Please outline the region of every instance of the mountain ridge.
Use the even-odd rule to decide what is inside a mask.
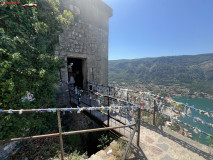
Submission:
[[[110,61],[124,61],[128,60],[126,61],[130,60],[134,60],[147,59],[157,58],[161,58],[165,57],[163,58],[168,57],[176,57],[189,56],[196,56],[205,55],[209,55],[213,54],[213,53],[204,53],[202,54],[188,55],[181,55],[167,56],[151,57],[145,57],[139,58],[127,59],[123,59],[109,60]]]
[[[127,84],[142,83],[146,84],[151,83],[162,85],[166,85],[179,84],[188,88],[193,91],[203,92],[213,94],[213,53],[207,53],[205,54],[191,55],[169,56],[146,58],[118,60],[109,60],[109,81],[110,83],[114,81],[118,82],[118,83],[122,82],[126,82]]]

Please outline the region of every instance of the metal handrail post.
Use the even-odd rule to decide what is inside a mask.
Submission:
[[[141,108],[139,105],[138,112],[138,120],[137,127],[138,131],[137,142],[137,146],[141,145],[140,144],[140,127],[141,113]]]
[[[156,100],[154,100],[154,106],[153,119],[153,125],[156,125],[155,115],[156,111]]]

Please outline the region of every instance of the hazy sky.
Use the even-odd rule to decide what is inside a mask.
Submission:
[[[113,9],[114,15],[110,19],[109,48],[109,59],[129,59],[147,57],[154,57],[176,55],[189,55],[207,53],[213,53],[213,0],[102,0],[105,2]]]

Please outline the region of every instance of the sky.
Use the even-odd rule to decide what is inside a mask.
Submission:
[[[113,15],[109,21],[109,60],[142,58],[149,57],[171,56],[184,55],[191,55],[207,53],[213,53],[213,0],[102,0],[113,9]]]

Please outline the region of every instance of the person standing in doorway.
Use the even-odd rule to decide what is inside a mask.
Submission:
[[[70,85],[71,90],[74,90],[75,80],[73,74],[71,72],[70,76],[71,74],[70,79],[70,80],[68,84]]]
[[[75,82],[73,74],[71,72],[70,76],[71,74],[69,84],[74,86]]]
[[[72,72],[73,63],[70,63],[68,66],[68,77],[70,78],[73,71]],[[71,80],[69,79],[68,79],[69,81]]]

